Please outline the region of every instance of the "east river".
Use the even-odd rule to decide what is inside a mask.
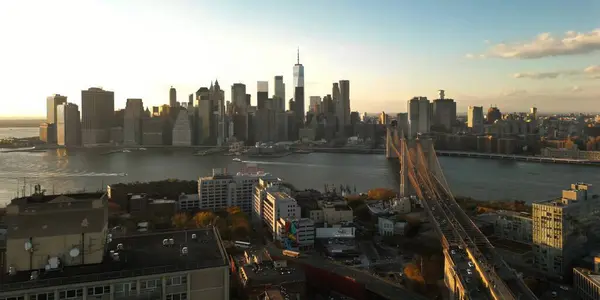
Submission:
[[[238,172],[243,164],[232,161],[232,157],[219,155],[205,156],[192,156],[193,150],[152,149],[105,155],[106,149],[69,150],[60,149],[41,152],[20,152],[0,153],[0,205],[16,196],[18,186],[22,193],[25,180],[25,190],[28,194],[32,185],[38,183],[49,192],[57,193],[82,190],[95,191],[110,183],[161,180],[169,178],[192,180],[212,174],[212,168],[227,168],[230,173]],[[505,161],[481,159],[440,157],[440,162],[454,194],[482,200],[498,200],[513,199],[531,202],[550,199],[559,196],[561,189],[568,187],[570,183],[580,181],[593,184],[600,184],[600,171],[599,167]],[[362,192],[375,187],[398,188],[397,161],[389,161],[382,155],[365,155],[312,153],[308,154],[295,154],[280,158],[242,158],[246,161],[257,163],[261,169],[292,183],[299,188],[313,188],[322,190],[325,184],[338,186],[343,183]]]

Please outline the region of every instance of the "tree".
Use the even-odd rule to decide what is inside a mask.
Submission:
[[[240,207],[236,206],[231,206],[233,207],[227,207],[226,210],[228,214],[228,215],[232,215],[236,214],[241,213],[241,211]]]
[[[392,190],[383,188],[377,188],[368,191],[368,199],[373,200],[388,200],[393,198],[396,197],[396,193]]]
[[[201,228],[206,226],[212,223],[215,219],[215,215],[213,212],[207,211],[202,211],[204,212],[199,212],[194,215],[193,220],[194,223],[197,228]]]
[[[172,224],[175,228],[180,229],[187,228],[188,224],[189,226],[190,219],[188,214],[186,213],[178,213],[174,215],[171,220],[172,222]]]
[[[233,235],[238,238],[245,238],[251,233],[251,227],[247,215],[241,212],[237,212],[239,213],[232,214],[228,216],[227,221],[230,230]]]

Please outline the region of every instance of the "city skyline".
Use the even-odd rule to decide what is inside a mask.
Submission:
[[[600,30],[597,17],[600,13],[600,4],[582,0],[575,6],[557,1],[519,3],[519,12],[514,12],[514,1],[484,5],[470,1],[460,1],[449,4],[427,1],[404,7],[400,3],[384,1],[375,6],[353,1],[332,1],[325,4],[314,1],[298,4],[265,1],[250,4],[242,1],[219,3],[200,1],[154,2],[150,5],[140,1],[56,1],[51,4],[40,1],[23,1],[0,4],[0,27],[15,30],[0,32],[0,37],[10,46],[0,50],[0,79],[5,85],[1,117],[41,117],[45,115],[45,98],[55,93],[67,96],[69,102],[81,105],[81,91],[96,85],[115,92],[115,108],[124,108],[126,98],[142,98],[145,105],[152,106],[169,103],[169,87],[175,86],[179,103],[187,101],[187,95],[217,79],[225,92],[225,100],[231,100],[230,88],[233,83],[243,82],[256,105],[256,81],[269,80],[269,97],[274,93],[274,76],[283,74],[286,98],[293,96],[293,67],[296,62],[296,50],[300,47],[300,61],[306,69],[305,97],[330,95],[333,83],[345,79],[351,82],[350,97],[352,111],[371,112],[406,112],[406,101],[415,96],[426,96],[434,100],[438,89],[446,89],[448,98],[456,99],[459,113],[464,113],[469,105],[487,106],[498,105],[503,112],[522,111],[535,104],[543,112],[564,112],[596,109],[593,105],[600,97],[599,81],[600,77]],[[272,16],[280,16],[285,22],[277,22]],[[40,8],[35,11],[29,10],[32,5]]]

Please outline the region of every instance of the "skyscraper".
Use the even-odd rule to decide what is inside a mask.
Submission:
[[[124,129],[123,127],[124,135],[124,144],[129,145],[142,145],[142,117],[144,113],[143,103],[142,99],[127,99],[124,117]]]
[[[268,103],[268,81],[258,81],[257,84],[257,109],[259,109],[270,108]]]
[[[82,145],[90,145],[105,144],[110,142],[110,130],[113,124],[114,112],[114,92],[92,87],[87,90],[82,90]]]
[[[55,94],[47,97],[47,114],[46,123],[48,124],[47,141],[48,143],[52,143],[56,142],[57,134],[57,125],[56,127],[57,119],[57,106],[63,104],[67,103],[67,97],[59,94]]]
[[[283,76],[275,76],[274,81],[274,95],[273,99],[276,111],[281,112],[285,111],[285,84],[283,81]]]
[[[295,107],[293,108],[296,118],[297,122],[301,127],[304,123],[305,110],[304,91],[304,65],[300,64],[299,57],[299,49],[297,55],[297,64],[293,67],[294,85],[294,103]]]
[[[169,106],[173,108],[176,107],[178,107],[178,105],[176,93],[176,90],[172,85],[169,91]]]
[[[429,100],[425,97],[415,97],[408,101],[408,119],[409,129],[408,138],[415,138],[420,133],[429,133],[431,124],[431,116],[432,108]]]
[[[231,88],[231,100],[235,108],[235,111],[239,113],[248,111],[247,110],[246,92],[246,88],[245,84],[241,83],[234,83]]]
[[[193,94],[189,94],[188,99],[188,108],[193,108],[194,104],[194,94],[192,93]]]
[[[340,96],[339,94],[340,107],[342,111],[339,115],[343,117],[343,122],[340,123],[344,125],[345,126],[350,124],[350,106],[349,85],[349,81],[347,80],[340,80],[339,82]]]
[[[319,114],[321,111],[321,97],[319,96],[310,96],[309,99],[309,111],[314,112],[312,113]]]
[[[483,133],[484,116],[483,111],[483,107],[481,106],[469,106],[468,109],[467,122],[468,128],[469,128],[475,133],[479,134]]]
[[[437,131],[452,132],[452,127],[456,120],[456,103],[453,99],[445,98],[445,90],[438,90],[439,98],[433,101],[432,112],[433,119],[432,123],[438,127]]]
[[[77,105],[72,103],[63,103],[56,107],[57,118],[56,122],[57,138],[57,144],[63,146],[75,146],[79,145],[80,132],[80,113]]]

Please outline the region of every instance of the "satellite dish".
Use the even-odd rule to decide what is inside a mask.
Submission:
[[[80,252],[81,251],[77,248],[72,248],[74,249],[71,249],[69,253],[70,257],[75,258],[79,256]]]
[[[24,245],[25,251],[29,251],[32,250],[33,246],[31,242],[32,241],[26,241]]]

